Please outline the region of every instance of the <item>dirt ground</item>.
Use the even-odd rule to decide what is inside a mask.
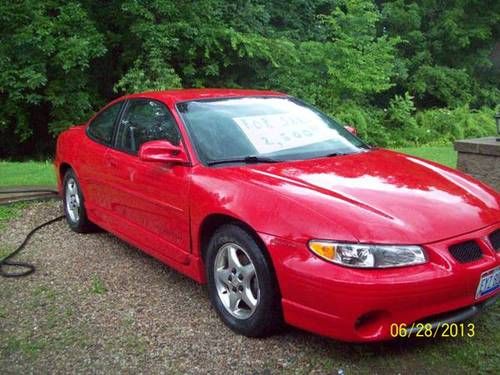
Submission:
[[[346,373],[429,373],[468,373],[472,372],[493,373],[500,368],[498,323],[500,314],[499,304],[477,321],[476,336],[472,338],[402,340],[374,345],[357,345],[338,342],[288,327],[281,334],[265,339],[251,339],[236,335],[222,324],[210,306],[206,289],[106,232],[81,235],[70,231],[65,222],[59,222],[38,232],[18,259],[27,260],[36,265],[37,273],[21,279],[0,279],[0,368],[2,373],[204,373]],[[0,232],[0,255],[12,250],[33,227],[61,213],[60,202],[33,203],[24,208],[20,216],[7,224]]]

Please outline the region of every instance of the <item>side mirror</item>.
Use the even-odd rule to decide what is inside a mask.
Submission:
[[[352,134],[356,136],[357,136],[358,133],[356,128],[353,126],[349,125],[345,125],[344,128]]]
[[[172,145],[169,141],[163,140],[147,141],[140,147],[138,155],[140,160],[154,162],[160,162],[182,164],[187,164],[189,161],[187,155],[184,150],[183,146],[178,146]]]

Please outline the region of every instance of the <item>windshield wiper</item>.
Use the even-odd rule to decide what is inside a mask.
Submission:
[[[347,153],[334,152],[336,153],[332,153],[322,156],[325,157],[331,157],[340,156],[347,155]]]
[[[335,152],[327,154],[321,157],[332,157],[348,155],[357,154],[367,152],[367,151],[372,148],[368,148],[370,149],[363,150],[356,152]]]
[[[213,165],[231,163],[243,163],[247,164],[258,163],[276,163],[282,161],[280,160],[274,159],[267,157],[258,156],[250,155],[252,156],[248,156],[241,158],[232,158],[224,159],[209,161],[206,164],[210,166]]]

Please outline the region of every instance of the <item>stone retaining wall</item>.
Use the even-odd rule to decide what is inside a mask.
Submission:
[[[455,149],[458,153],[458,159],[457,168],[462,171],[486,183],[498,191],[500,191],[500,141],[495,137],[488,137],[484,138],[474,139],[456,141],[454,145]]]

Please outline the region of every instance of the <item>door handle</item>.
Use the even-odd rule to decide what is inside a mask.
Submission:
[[[108,167],[109,166],[115,168],[118,166],[118,162],[117,158],[108,155],[106,159]]]

